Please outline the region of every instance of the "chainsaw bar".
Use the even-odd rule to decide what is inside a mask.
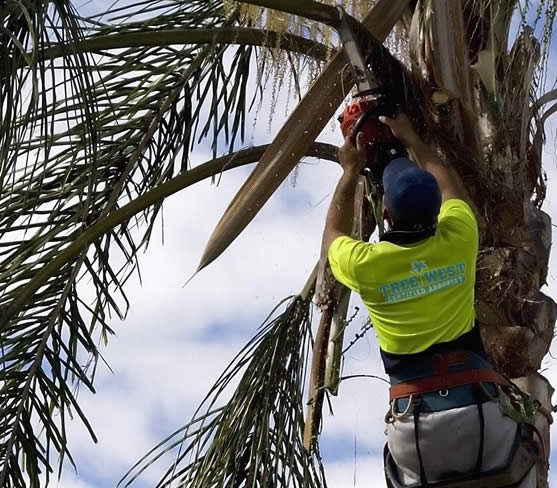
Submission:
[[[365,59],[359,47],[355,34],[362,27],[349,16],[341,6],[337,6],[339,13],[339,23],[336,28],[348,59],[350,67],[354,77],[358,93],[374,91],[380,87],[380,85],[373,74],[369,69]]]

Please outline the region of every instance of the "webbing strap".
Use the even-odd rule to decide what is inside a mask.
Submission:
[[[414,399],[414,405],[413,412],[414,426],[415,444],[420,470],[420,487],[430,487],[427,479],[423,462],[419,440],[419,418],[421,409],[420,408],[421,399]]]
[[[511,383],[499,373],[492,369],[474,369],[464,371],[448,372],[442,375],[431,376],[393,385],[390,388],[390,400],[406,397],[412,395],[417,395],[440,390],[444,390],[460,386],[478,383],[493,383],[510,387]]]
[[[476,465],[476,473],[479,477],[482,471],[482,465],[484,449],[485,425],[485,419],[483,410],[483,406],[482,402],[478,400],[476,404],[478,410],[479,422],[479,442],[480,440],[478,451]],[[481,390],[480,385],[476,385],[477,390]],[[478,399],[480,398],[478,395]]]

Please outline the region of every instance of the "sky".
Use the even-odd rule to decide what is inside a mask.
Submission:
[[[164,227],[160,217],[148,251],[140,257],[142,283],[134,276],[125,287],[131,306],[125,321],[113,320],[112,325],[116,333],[102,353],[110,368],[100,363],[96,378],[96,395],[81,389],[79,400],[99,439],[96,446],[78,420],[68,426],[69,444],[77,465],[77,473],[67,462],[60,480],[52,485],[61,488],[102,488],[114,486],[127,469],[167,434],[187,422],[214,381],[280,300],[301,290],[318,258],[325,215],[336,183],[341,173],[340,168],[332,162],[309,160],[299,165],[296,178],[289,178],[246,230],[221,257],[184,286],[196,268],[208,239],[225,209],[254,166],[227,171],[216,186],[205,181],[168,198],[164,205]],[[376,379],[355,379],[342,382],[339,396],[333,399],[334,416],[325,409],[321,443],[329,486],[337,488],[383,487],[382,450],[385,440],[383,419],[387,406],[388,385]],[[378,353],[376,340],[371,331],[347,354],[343,375],[368,374],[385,377]],[[554,143],[557,125],[555,118],[547,127],[548,141],[544,156],[545,167],[548,172],[548,195],[544,208],[552,217],[557,218],[557,169]],[[269,128],[266,123],[260,124],[244,146],[269,142],[280,125],[280,115]],[[546,293],[557,299],[557,260],[552,257]],[[557,362],[550,354],[543,362],[546,376],[557,386]],[[133,486],[149,488],[160,478],[160,469],[154,468]],[[328,126],[319,140],[340,144],[342,136],[336,127]],[[346,333],[346,340],[352,339],[366,318],[361,310]],[[211,159],[209,152],[200,146],[192,161],[192,166]],[[361,304],[357,298],[352,299],[349,315]],[[557,486],[557,470],[551,476],[550,486]],[[258,120],[267,120],[262,113]]]

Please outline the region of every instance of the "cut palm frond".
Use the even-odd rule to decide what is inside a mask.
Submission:
[[[324,128],[352,87],[354,82],[347,66],[343,51],[339,51],[331,60],[289,117],[276,136],[272,145],[232,201],[214,230],[200,260],[199,270],[211,263],[227,248],[252,220],[296,165],[306,149]],[[363,25],[370,29],[370,36],[382,42],[402,15],[409,2],[405,0],[381,0],[376,4],[363,21]],[[378,50],[378,45],[376,41],[369,46]],[[308,9],[317,8],[314,2],[308,5]],[[375,53],[376,58],[380,58],[382,53]],[[326,12],[330,7],[324,6]],[[370,49],[365,54],[371,54]]]

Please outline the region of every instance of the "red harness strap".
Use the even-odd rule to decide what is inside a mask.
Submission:
[[[477,383],[493,383],[506,386],[512,385],[504,376],[492,369],[474,369],[454,372],[446,372],[440,375],[431,376],[393,385],[390,388],[390,398],[391,400],[417,394],[421,394],[441,390],[445,390],[456,387]]]

